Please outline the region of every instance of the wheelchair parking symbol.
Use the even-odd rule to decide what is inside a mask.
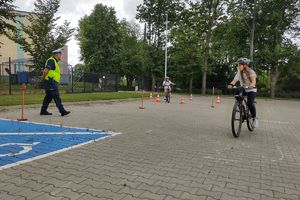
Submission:
[[[116,133],[106,132],[106,131],[83,128],[66,127],[57,125],[45,124],[29,122],[22,122],[4,119],[0,119],[0,170],[31,161],[61,152],[87,144],[109,137],[116,135]]]
[[[1,144],[0,147],[1,150],[1,147],[8,147],[6,150],[6,151],[10,151],[12,153],[8,153],[4,154],[0,152],[0,157],[11,156],[15,156],[27,153],[32,150],[33,146],[34,146],[40,143],[41,142],[35,142],[31,144],[21,143],[11,143]],[[14,148],[16,149],[20,149],[17,152],[13,153],[11,151],[13,150],[9,148],[10,147],[16,147],[14,146],[20,147],[22,148]],[[5,148],[4,149],[5,152]]]

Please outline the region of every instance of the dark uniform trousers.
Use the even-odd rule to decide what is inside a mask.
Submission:
[[[244,88],[239,88],[236,92],[235,94],[238,95],[241,93],[244,95],[242,96],[247,96],[247,105],[251,114],[251,115],[254,119],[256,116],[256,111],[255,102],[256,92],[250,92],[246,93]]]
[[[62,113],[66,112],[62,103],[59,92],[58,87],[58,83],[54,81],[45,81],[45,92],[46,94],[44,98],[43,103],[41,110],[41,112],[46,112],[50,103],[51,103],[52,99],[54,100],[56,105],[59,110],[60,113]]]

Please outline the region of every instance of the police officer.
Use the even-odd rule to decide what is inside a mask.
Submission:
[[[40,115],[51,115],[53,114],[47,111],[49,103],[54,99],[56,105],[60,112],[62,117],[63,116],[67,115],[71,112],[65,110],[60,97],[58,87],[60,80],[60,68],[57,61],[61,60],[62,53],[60,49],[52,51],[52,56],[46,61],[45,66],[41,79],[44,80],[45,84],[45,93],[46,93],[44,98],[42,107],[41,108]]]

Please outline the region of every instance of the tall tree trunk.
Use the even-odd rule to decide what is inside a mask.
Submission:
[[[206,85],[207,71],[203,71],[202,80],[202,95],[205,95],[206,91]]]
[[[253,12],[252,15],[252,19],[253,17],[252,22],[250,36],[250,59],[253,63],[254,55],[254,42],[256,23],[256,0],[254,0],[254,4],[253,7],[254,7],[252,11]]]
[[[212,0],[209,13],[210,17],[209,17],[207,33],[204,46],[204,51],[203,64],[203,68],[202,73],[203,71],[202,80],[202,95],[205,95],[206,91],[206,82],[208,66],[208,62],[210,51],[210,44],[212,35],[212,31],[213,23],[216,19],[217,18],[216,13],[217,15],[217,8],[220,2],[218,1],[220,0]]]
[[[250,59],[253,63],[254,55],[254,43],[255,27],[256,20],[255,18],[255,14],[253,17],[251,30],[250,35]]]
[[[273,98],[275,97],[276,86],[279,75],[278,66],[278,64],[277,64],[271,68],[270,77],[270,97]]]
[[[275,32],[275,43],[274,54],[273,54],[275,62],[274,63],[271,69],[270,74],[270,88],[271,92],[270,93],[270,97],[273,98],[275,97],[276,86],[279,75],[279,69],[278,71],[279,65],[278,61],[280,57],[280,52],[282,39],[281,35],[277,32]]]
[[[155,91],[156,81],[155,73],[153,71],[151,72],[152,84],[152,91]]]
[[[189,92],[192,93],[193,87],[193,80],[194,76],[193,78],[193,72],[192,72],[189,83]]]
[[[145,43],[147,40],[147,26],[145,22],[144,26],[144,30],[143,39]]]
[[[131,77],[127,76],[126,79],[127,90],[129,90],[129,92],[132,88],[132,83],[133,79]]]
[[[202,79],[202,95],[205,95],[206,91],[206,82],[208,66],[208,61],[210,48],[210,44],[212,32],[211,22],[209,26],[208,32],[206,38],[204,50],[204,55],[203,59],[204,59],[203,63],[203,67],[202,72],[203,72]]]

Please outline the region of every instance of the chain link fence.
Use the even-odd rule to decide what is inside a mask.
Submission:
[[[26,60],[16,60],[4,62],[0,64],[0,95],[9,94],[20,94],[20,88],[22,83],[26,83],[27,87],[26,93],[32,94],[35,93],[44,93],[43,81],[41,81],[39,77],[40,75],[34,69],[32,60]],[[70,65],[66,65],[70,67],[65,70],[65,74],[61,74],[60,89],[60,93],[74,93],[97,92],[115,92],[119,89],[117,76],[112,74],[100,73],[85,72],[81,71],[75,71]]]
[[[70,88],[66,91],[71,93],[100,92],[117,92],[119,87],[118,80],[117,76],[112,74],[99,73],[85,72],[75,72],[71,69],[71,81]]]
[[[97,92],[117,92],[119,87],[118,86],[118,80],[116,75],[107,74],[87,73],[82,73],[81,77],[72,78],[72,74],[68,75],[61,75],[60,90],[61,93],[76,93]],[[43,83],[34,73],[28,72],[19,72],[16,74],[6,75],[0,76],[0,95],[7,94],[15,94],[20,93],[20,88],[22,83],[26,83],[27,87],[27,93],[36,93],[43,92],[44,88]]]

